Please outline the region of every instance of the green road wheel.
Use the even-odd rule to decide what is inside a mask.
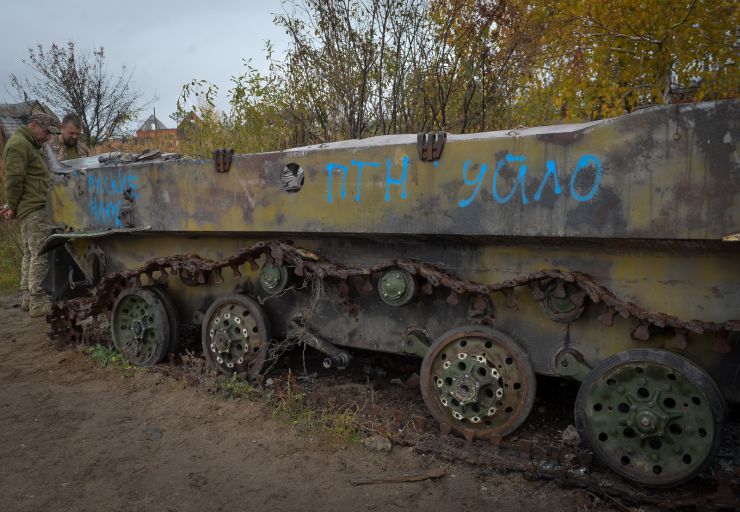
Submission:
[[[202,341],[205,357],[211,367],[227,375],[245,373],[249,379],[254,379],[260,374],[267,354],[267,347],[270,337],[269,322],[261,306],[252,298],[242,295],[231,295],[216,300],[206,312],[202,326]]]
[[[416,279],[408,271],[398,268],[394,268],[383,272],[378,282],[378,292],[382,301],[391,306],[402,306],[407,304],[412,300],[416,293]]]
[[[558,297],[558,282],[554,279],[543,288],[544,298],[540,303],[541,307],[545,313],[551,320],[561,323],[569,323],[575,321],[583,314],[585,307],[581,301],[581,305],[575,305],[573,297],[580,290],[574,285],[568,282],[562,286],[562,296]]]
[[[114,304],[111,317],[111,333],[115,347],[134,365],[147,367],[155,365],[165,357],[171,342],[170,320],[165,305],[158,294],[150,289],[141,288],[123,290]]]
[[[420,379],[421,390],[426,405],[434,417],[443,428],[447,427],[467,438],[489,438],[493,436],[505,436],[519,427],[529,414],[533,405],[536,391],[536,378],[527,354],[521,346],[505,334],[497,330],[475,325],[451,330],[444,334],[433,343],[423,360]]]
[[[166,289],[158,286],[154,286],[150,288],[158,297],[162,302],[168,317],[170,332],[170,343],[166,352],[175,354],[179,352],[181,344],[180,333],[180,320],[178,311]]]
[[[604,464],[627,479],[649,486],[673,486],[688,480],[699,473],[709,464],[717,449],[725,413],[725,405],[719,390],[709,375],[685,357],[658,348],[625,351],[605,359],[590,372],[582,384],[575,405],[576,425],[581,436],[592,448],[597,458]]]
[[[284,266],[278,266],[271,264],[265,264],[262,268],[259,280],[261,288],[267,293],[271,295],[279,293],[287,287],[289,279],[288,269]]]

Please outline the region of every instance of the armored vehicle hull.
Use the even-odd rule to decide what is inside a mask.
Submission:
[[[213,161],[156,158],[124,164],[90,159],[68,162],[58,168],[50,199],[52,219],[63,228],[46,242],[55,259],[50,278],[57,303],[50,319],[54,339],[83,336],[82,318],[110,310],[113,342],[139,364],[154,364],[176,349],[180,323],[201,325],[204,354],[214,369],[256,379],[285,348],[304,343],[326,353],[326,366],[346,366],[353,347],[421,357],[421,392],[436,421],[470,439],[508,435],[525,420],[535,398],[536,374],[561,375],[583,381],[575,413],[580,433],[604,462],[623,476],[656,485],[676,484],[701,471],[717,448],[727,401],[740,401],[740,323],[734,320],[740,307],[740,244],[734,242],[740,216],[739,101],[652,108],[606,121],[470,135],[387,136],[256,155],[236,155],[218,150]],[[86,288],[91,290],[84,298],[70,299]]]

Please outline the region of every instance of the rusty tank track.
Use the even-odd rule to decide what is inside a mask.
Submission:
[[[689,333],[699,334],[714,333],[715,341],[714,351],[729,352],[728,334],[740,331],[740,321],[714,322],[695,320],[686,321],[667,314],[650,312],[635,304],[619,299],[609,290],[599,285],[587,274],[550,269],[531,273],[509,280],[487,285],[459,279],[430,264],[416,260],[397,258],[384,260],[371,267],[343,267],[285,241],[264,241],[240,250],[238,254],[220,261],[212,261],[191,253],[151,259],[139,268],[107,275],[103,278],[90,296],[54,303],[48,317],[50,341],[57,346],[102,341],[89,334],[94,331],[100,337],[100,329],[82,328],[88,318],[95,326],[95,316],[109,312],[118,294],[125,288],[166,283],[171,276],[177,276],[191,284],[205,285],[212,278],[218,283],[224,281],[223,270],[230,269],[235,280],[243,276],[238,268],[247,263],[252,271],[260,269],[256,260],[264,255],[269,263],[290,266],[297,277],[333,280],[340,295],[344,298],[350,294],[349,278],[362,278],[357,292],[371,292],[374,288],[371,281],[373,274],[392,268],[401,268],[422,279],[421,294],[431,295],[436,287],[450,290],[446,301],[456,305],[463,294],[484,298],[493,293],[503,293],[507,307],[517,307],[515,290],[523,286],[536,301],[545,299],[544,284],[557,295],[567,284],[578,291],[568,295],[576,306],[582,306],[587,298],[594,303],[603,303],[605,308],[598,321],[610,327],[616,315],[637,320],[632,336],[639,341],[661,333],[674,335],[665,343],[669,349],[680,351],[687,347]],[[590,475],[533,466],[530,462],[512,463],[493,457],[490,463],[499,470],[524,473],[530,477],[555,480],[567,487],[581,488],[609,499],[616,498],[635,505],[651,505],[668,511],[692,505],[714,510],[727,510],[737,506],[735,490],[740,478],[740,465],[737,461],[737,448],[727,447],[723,450],[732,456],[718,454],[717,459],[724,459],[723,470],[717,474],[717,489],[711,493],[665,501],[646,496],[636,496],[628,488],[603,490]],[[481,465],[489,457],[457,455],[430,448],[423,443],[415,448],[421,453],[433,453],[444,459],[469,461]],[[494,453],[498,451],[499,438],[492,441]],[[524,451],[529,459],[530,448],[524,447]]]
[[[264,241],[240,250],[238,254],[220,261],[212,261],[193,254],[184,254],[151,259],[139,268],[110,274],[102,278],[91,297],[78,298],[54,303],[47,319],[50,326],[49,338],[54,344],[83,343],[89,340],[80,324],[84,320],[109,310],[118,294],[125,288],[144,285],[141,277],[146,276],[150,285],[165,284],[171,275],[178,275],[194,284],[206,284],[211,275],[217,283],[223,282],[223,269],[230,269],[235,280],[241,278],[240,265],[249,264],[252,271],[259,269],[256,260],[264,254],[274,264],[291,266],[296,276],[336,280],[339,293],[343,296],[349,295],[348,279],[355,277],[363,278],[365,291],[372,290],[371,275],[392,268],[401,268],[425,280],[421,288],[422,294],[431,295],[437,286],[450,290],[446,301],[456,305],[461,294],[469,294],[486,297],[494,293],[503,293],[507,307],[516,307],[515,289],[526,286],[535,300],[541,301],[546,297],[540,283],[545,280],[555,281],[554,296],[564,298],[566,282],[578,290],[568,295],[575,306],[582,306],[587,296],[593,303],[603,303],[606,307],[598,320],[606,326],[612,326],[616,315],[639,320],[631,335],[635,340],[645,341],[657,333],[673,333],[666,347],[680,352],[687,347],[687,334],[713,333],[716,339],[714,350],[723,354],[731,350],[728,340],[729,333],[740,332],[740,320],[713,322],[697,320],[683,320],[661,312],[650,312],[635,304],[619,299],[608,289],[599,285],[586,273],[546,269],[501,282],[488,285],[459,279],[430,264],[416,260],[397,258],[384,260],[371,267],[343,267],[284,241]]]

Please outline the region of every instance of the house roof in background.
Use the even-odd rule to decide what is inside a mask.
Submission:
[[[27,123],[30,116],[34,113],[43,112],[51,116],[55,124],[59,125],[60,121],[53,111],[43,104],[36,100],[9,104],[0,104],[0,129],[3,135],[7,140],[19,127]]]
[[[167,130],[167,127],[158,119],[154,115],[150,115],[142,124],[137,131],[148,131],[163,130]]]

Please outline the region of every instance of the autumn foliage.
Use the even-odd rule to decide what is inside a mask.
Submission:
[[[217,87],[198,79],[185,85],[177,108],[180,119],[194,110],[198,116],[180,149],[205,156],[213,147],[230,146],[241,152],[267,151],[344,139],[445,129],[455,134],[608,117],[626,113],[645,105],[737,97],[740,93],[738,61],[740,10],[735,0],[534,0],[284,0],[282,13],[274,21],[288,33],[291,43],[286,54],[277,58],[267,46],[269,72],[260,73],[246,61],[243,73],[233,76],[228,111],[220,113],[213,108]]]

